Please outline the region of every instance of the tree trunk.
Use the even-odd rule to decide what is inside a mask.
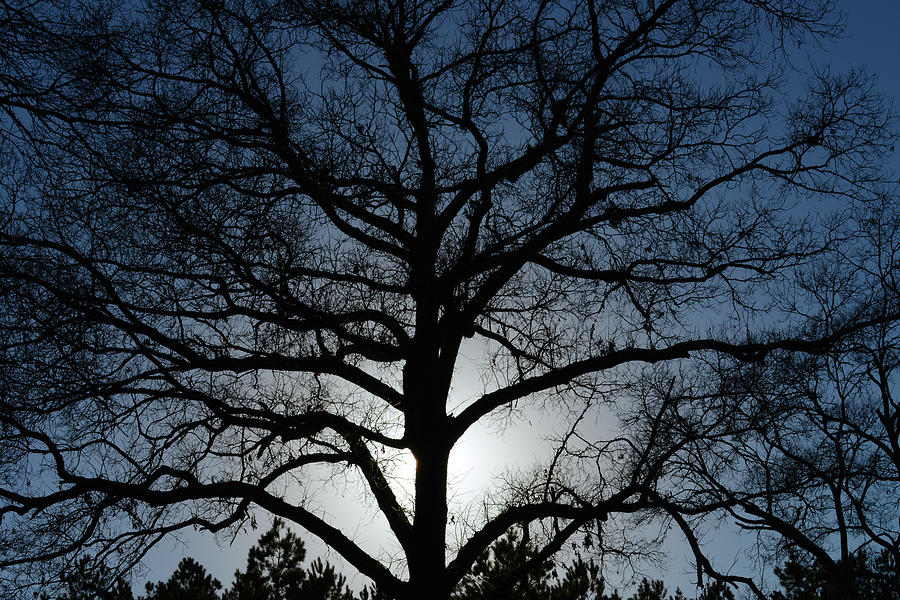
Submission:
[[[435,444],[435,447],[421,447],[416,455],[415,512],[413,527],[414,542],[412,554],[409,558],[410,582],[410,598],[424,598],[443,600],[449,598],[450,590],[446,582],[445,563],[445,549],[447,514],[447,494],[446,489],[448,452],[441,445]]]
[[[413,542],[407,558],[410,578],[409,599],[427,598],[437,600],[449,599],[450,590],[446,580],[446,528],[448,512],[447,503],[447,472],[450,447],[446,407],[449,388],[449,377],[434,346],[437,335],[423,342],[421,350],[407,362],[404,375],[404,392],[409,401],[406,412],[405,437],[416,460],[415,497],[413,524]]]

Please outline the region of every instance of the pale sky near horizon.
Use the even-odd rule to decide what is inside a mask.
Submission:
[[[851,66],[862,67],[878,77],[879,87],[895,105],[900,106],[900,0],[859,0],[841,2],[841,7],[847,14],[847,28],[844,38],[835,43],[828,42],[822,60],[830,61],[837,72]],[[238,537],[232,547],[217,545],[209,535],[189,533],[184,544],[166,540],[146,556],[147,576],[134,578],[135,591],[142,594],[145,581],[167,580],[183,556],[192,556],[205,566],[207,570],[226,585],[230,583],[236,568],[243,568],[248,549],[270,523],[265,520],[258,530]],[[532,441],[549,430],[538,425],[523,423],[522,427],[508,433],[502,440],[490,429],[474,434],[479,439],[463,449],[462,456],[454,456],[456,475],[463,494],[477,487],[490,473],[468,469],[464,462],[499,452],[520,457],[527,462],[534,454]],[[671,594],[678,585],[689,595],[694,595],[695,574],[689,564],[689,551],[680,540],[674,539],[669,542],[670,567],[667,571],[649,574],[665,580]],[[724,563],[742,559],[733,546],[734,536],[729,534],[721,536],[721,541],[714,549]],[[309,559],[322,555],[333,562],[339,562],[333,553],[323,554],[324,548],[321,543],[301,531],[300,535],[306,542]],[[365,580],[347,569],[346,573],[355,587],[361,586]],[[900,174],[900,162],[896,154],[891,158],[895,173]],[[335,497],[336,506],[342,499]]]

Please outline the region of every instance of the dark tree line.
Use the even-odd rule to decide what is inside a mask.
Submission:
[[[504,580],[525,581],[572,541],[628,569],[659,547],[653,531],[672,530],[690,545],[700,578],[766,595],[750,574],[727,569],[703,550],[708,520],[724,518],[757,533],[763,557],[798,546],[834,577],[862,545],[898,558],[899,410],[893,391],[897,361],[896,191],[882,161],[894,142],[891,115],[865,72],[797,68],[841,32],[841,16],[833,0],[159,0],[0,0],[0,581],[3,593],[29,596],[81,553],[124,573],[160,538],[184,529],[237,530],[261,510],[317,535],[388,598],[448,600],[507,531],[516,526],[535,548]],[[521,410],[559,420],[560,434],[544,463],[497,480],[483,501],[457,511],[448,500],[448,458],[470,429],[499,418],[515,425]],[[327,517],[331,484],[362,498],[373,523],[392,538],[383,544]],[[417,466],[411,495],[398,486],[394,465],[412,455]],[[481,376],[482,388],[458,395],[461,368]]]
[[[900,568],[890,552],[886,551],[873,555],[864,550],[839,561],[837,565],[807,559],[803,560],[795,553],[791,554],[785,564],[774,570],[782,586],[782,591],[777,591],[772,594],[772,600],[839,600],[846,597],[845,589],[852,586],[857,598],[869,600],[895,600],[900,598]],[[841,579],[837,581],[833,574],[836,569]]]
[[[181,561],[172,575],[165,581],[147,584],[145,594],[138,596],[138,600],[354,600],[358,597],[347,588],[345,577],[337,572],[333,566],[319,559],[305,565],[306,551],[302,540],[284,526],[283,522],[276,520],[273,525],[249,551],[245,569],[236,571],[233,583],[227,590],[222,591],[222,584],[206,572],[205,568],[193,558],[186,558]],[[75,575],[69,575],[64,590],[54,596],[54,600],[135,600],[135,596],[126,579],[105,568],[91,570],[90,561],[83,561]],[[50,600],[51,596],[45,595],[45,600]]]
[[[330,564],[319,559],[305,565],[306,552],[302,540],[277,520],[249,551],[245,570],[236,572],[232,586],[223,592],[221,583],[206,572],[205,568],[191,557],[183,559],[168,580],[146,584],[146,593],[136,600],[379,600],[383,595],[367,586],[358,594],[350,590],[344,577]],[[520,565],[534,555],[537,549],[524,542],[515,532],[509,532],[479,558],[451,596],[455,600],[627,600],[615,591],[607,593],[607,586],[596,564],[579,556],[564,565],[548,560],[521,579],[511,580]],[[775,569],[781,588],[770,595],[770,600],[838,600],[842,598],[822,564],[801,559],[797,553],[792,553],[786,563]],[[887,551],[872,559],[863,552],[851,557],[843,572],[858,590],[860,600],[897,600],[900,596],[900,572]],[[135,600],[128,581],[107,569],[91,570],[90,561],[84,560],[74,573],[68,575],[64,590],[55,595],[42,594],[42,600]],[[670,596],[663,581],[643,578],[628,600],[691,600],[679,588]],[[736,600],[732,587],[716,581],[705,586],[696,600]]]

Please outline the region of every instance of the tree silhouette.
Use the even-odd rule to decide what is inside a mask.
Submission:
[[[302,539],[286,528],[281,520],[276,519],[271,527],[249,551],[246,570],[236,572],[233,585],[223,596],[223,600],[290,600],[294,599],[321,600],[353,600],[354,596],[347,587],[345,577],[337,573],[333,566],[317,558],[307,569],[303,565],[306,553]]]
[[[816,291],[802,285],[814,263],[845,265],[864,291],[868,274],[845,262],[856,246],[863,207],[882,191],[879,156],[891,144],[886,113],[865,74],[792,71],[801,48],[840,32],[840,19],[830,0],[497,1],[192,0],[180,1],[0,0],[0,330],[0,565],[9,594],[52,577],[71,556],[85,550],[126,570],[161,536],[187,528],[238,529],[260,509],[317,535],[388,597],[447,599],[484,553],[514,525],[529,531],[536,551],[526,564],[537,569],[573,539],[627,563],[654,548],[634,538],[649,518],[672,519],[692,544],[698,564],[721,581],[753,581],[717,573],[697,542],[697,517],[744,503],[740,495],[698,493],[685,457],[724,440],[707,422],[668,419],[681,398],[704,399],[698,414],[716,416],[721,396],[696,389],[664,394],[677,374],[698,373],[697,361],[758,362],[777,351],[817,354],[897,314],[897,305],[854,296],[838,319],[816,320]],[[515,419],[521,409],[559,419],[560,437],[542,466],[503,481],[480,510],[449,512],[447,459],[466,433],[490,418]],[[392,538],[381,544],[328,518],[333,488],[361,496]],[[415,482],[407,497],[392,470],[409,453],[416,458]],[[483,388],[457,396],[461,370],[482,376]]]
[[[900,495],[900,398],[893,392],[900,362],[900,331],[894,321],[857,331],[814,355],[778,349],[752,365],[722,359],[699,375],[711,384],[686,389],[683,399],[663,410],[676,438],[696,436],[700,427],[707,438],[718,438],[721,443],[696,445],[677,461],[692,483],[692,502],[721,503],[739,526],[768,540],[769,561],[787,551],[807,553],[822,570],[837,598],[867,597],[854,575],[859,554],[868,550],[896,564],[900,561],[900,525],[897,500]],[[819,264],[806,275],[803,285],[818,296],[819,307],[810,311],[812,323],[839,322],[858,309],[857,290],[864,290],[872,306],[890,307],[897,304],[896,258],[900,253],[896,232],[900,221],[892,202],[876,201],[866,210],[857,229],[860,241],[841,264]],[[655,386],[653,405],[662,406],[675,388]],[[715,395],[717,401],[713,405],[697,392]]]
[[[232,586],[220,594],[221,585],[193,558],[184,558],[167,581],[147,584],[147,595],[137,598],[142,600],[354,600],[358,597],[347,587],[345,577],[337,573],[334,566],[318,558],[304,568],[305,548],[302,540],[276,519],[271,527],[248,552],[246,571],[236,571]],[[491,598],[549,600],[622,600],[616,592],[611,597],[604,593],[605,585],[598,568],[592,561],[585,561],[579,556],[565,565],[546,562],[536,569],[524,569],[538,549],[521,542],[513,531],[492,545],[491,550],[478,560],[453,593],[454,600],[487,600]],[[65,590],[57,595],[42,594],[44,600],[134,600],[130,585],[120,577],[114,577],[105,566],[91,571],[91,560],[82,560],[77,569],[66,575]],[[376,589],[364,588],[358,596],[363,599],[383,597]]]
[[[357,597],[347,588],[345,577],[337,573],[332,565],[318,558],[304,568],[305,550],[303,542],[277,518],[271,527],[248,552],[246,571],[236,571],[233,585],[222,593],[222,584],[206,572],[205,568],[193,558],[184,558],[168,580],[146,585],[146,596],[141,596],[137,600],[353,600]],[[52,596],[56,600],[134,600],[130,585],[120,577],[116,578],[103,566],[93,568],[91,560],[84,560],[79,563],[79,568],[65,575],[65,584],[62,592]],[[43,594],[43,600],[49,600],[51,595]]]
[[[630,598],[630,600],[666,600],[666,589],[663,581],[657,580],[650,580],[643,578],[639,585],[635,595]]]
[[[222,587],[220,582],[207,573],[204,567],[192,558],[184,558],[179,564],[174,572],[167,581],[147,584],[147,595],[141,600],[219,600],[219,591]]]
[[[605,594],[605,581],[600,576],[598,566],[592,561],[586,561],[578,556],[570,563],[559,565],[547,560],[535,566],[530,564],[540,549],[519,538],[515,531],[510,531],[491,546],[490,550],[476,560],[468,574],[461,580],[452,596],[453,600],[486,600],[493,599],[528,600],[621,600],[616,592],[611,597]]]
[[[796,552],[790,554],[788,559],[781,567],[776,567],[775,572],[783,590],[772,593],[771,600],[834,600],[850,598],[861,600],[897,600],[900,596],[900,574],[890,552],[883,551],[873,559],[863,550],[834,565],[801,559]],[[837,571],[842,579],[837,581],[832,571]],[[846,592],[851,589],[851,596]]]
[[[130,584],[123,578],[114,576],[108,568],[93,566],[90,560],[84,559],[77,562],[77,567],[67,574],[65,583],[60,592],[52,596],[46,593],[41,593],[41,600],[105,600],[135,600]]]

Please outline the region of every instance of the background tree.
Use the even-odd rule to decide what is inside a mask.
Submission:
[[[146,589],[147,595],[141,600],[220,600],[219,590],[223,587],[220,582],[207,573],[205,568],[195,560],[191,558],[184,558],[179,564],[173,574],[165,582],[161,581],[155,584],[148,583]]]
[[[585,561],[580,555],[564,565],[548,560],[535,567],[528,563],[538,554],[539,549],[520,538],[515,531],[509,531],[506,536],[496,541],[487,552],[474,563],[470,571],[460,582],[452,597],[456,600],[506,599],[515,600],[622,600],[616,591],[610,596],[605,593],[606,584],[599,572],[599,567],[592,561]]]
[[[643,577],[635,593],[627,599],[630,600],[690,600],[678,587],[674,596],[668,595],[664,581],[660,580],[649,580]],[[735,596],[731,589],[727,584],[717,581],[713,581],[702,588],[699,595],[696,600],[735,600]]]
[[[696,600],[735,600],[735,596],[731,587],[726,584],[719,581],[713,581],[705,586]]]
[[[650,580],[643,578],[639,584],[635,596],[634,594],[629,600],[666,600],[667,594],[664,582],[660,580]]]
[[[283,522],[276,519],[271,527],[248,552],[246,571],[236,571],[233,585],[222,593],[222,584],[206,572],[205,567],[191,557],[183,559],[168,580],[146,584],[146,596],[140,596],[140,600],[355,600],[355,596],[346,585],[346,580],[331,564],[317,559],[304,568],[305,549],[302,540],[284,526]],[[115,578],[106,567],[96,567],[88,559],[79,563],[79,568],[66,574],[65,591],[52,596],[57,600],[133,600],[130,584],[121,577]],[[49,600],[50,595],[44,593],[43,598]]]
[[[257,509],[287,519],[319,537],[390,597],[447,599],[475,562],[514,525],[530,530],[537,551],[526,565],[538,568],[569,540],[587,535],[596,551],[629,560],[653,548],[631,539],[639,524],[660,516],[676,520],[706,566],[690,518],[744,501],[726,494],[691,494],[693,479],[672,460],[721,436],[705,427],[668,427],[669,400],[655,407],[648,391],[664,380],[654,363],[688,371],[695,360],[759,361],[776,350],[820,353],[871,324],[895,317],[896,307],[857,302],[844,318],[803,328],[813,314],[798,282],[813,260],[836,263],[856,244],[849,216],[876,193],[880,155],[891,143],[882,106],[865,74],[813,73],[804,92],[794,93],[793,49],[839,32],[840,19],[830,0],[480,1],[392,0],[361,5],[337,0],[208,0],[145,2],[0,1],[0,149],[5,159],[0,181],[0,446],[0,564],[9,593],[57,572],[57,563],[84,549],[125,569],[161,536],[190,526],[216,531],[240,526]],[[543,466],[492,493],[483,511],[449,516],[449,453],[475,424],[527,408],[559,416],[564,432]],[[377,548],[325,518],[312,477],[363,493],[393,539]],[[462,367],[479,371],[484,387],[465,398],[451,394]],[[414,455],[415,481],[408,499],[392,474],[392,464]]]
[[[650,406],[665,416],[670,440],[697,439],[674,452],[670,466],[692,483],[675,512],[690,513],[689,504],[718,502],[739,527],[758,533],[764,556],[772,562],[797,549],[809,555],[828,582],[829,594],[846,599],[871,596],[856,574],[867,549],[896,565],[900,556],[900,404],[894,390],[900,358],[897,323],[889,320],[859,330],[813,355],[781,348],[752,364],[721,360],[690,376],[711,385],[681,384],[671,372],[647,388]],[[855,226],[856,245],[838,261],[812,264],[801,280],[800,292],[813,298],[804,335],[815,336],[818,329],[846,322],[863,310],[890,312],[897,305],[898,214],[890,201],[872,201]]]
[[[304,543],[278,519],[249,551],[246,571],[236,571],[233,585],[219,596],[220,585],[195,559],[185,558],[167,581],[147,585],[148,595],[140,600],[353,600],[357,597],[346,585],[345,578],[337,574],[333,566],[317,557],[306,569],[302,565],[305,555]],[[487,553],[476,562],[454,591],[453,600],[527,599],[542,600],[622,600],[617,591],[607,596],[605,582],[597,565],[578,556],[567,562],[547,561],[536,569],[522,569],[538,549],[520,539],[513,530],[496,541]],[[79,562],[79,568],[66,575],[66,590],[57,595],[42,594],[43,600],[133,600],[131,588],[126,580],[113,576],[108,569],[90,570],[91,562],[86,560]],[[793,556],[784,566],[775,570],[788,597],[773,595],[773,600],[818,600],[825,579],[821,572]],[[891,580],[881,577],[890,573],[896,578],[896,570],[885,560],[886,554],[870,568],[864,557],[858,583],[872,589],[886,589]],[[629,600],[673,600],[666,592],[664,581],[643,579]],[[696,600],[735,600],[732,592],[721,583],[712,583],[704,588]],[[358,597],[364,600],[382,597],[376,589],[364,588]],[[865,595],[864,599],[893,600],[894,595]],[[679,588],[673,599],[688,600]]]
[[[302,539],[286,528],[281,520],[276,519],[271,527],[250,550],[245,571],[237,571],[231,588],[223,594],[223,600],[289,600],[297,598],[312,600],[353,600],[354,596],[346,585],[346,578],[336,572],[334,567],[318,558],[307,567],[303,566],[306,553]]]
[[[105,600],[134,600],[132,589],[128,581],[121,577],[117,577],[108,569],[94,565],[91,560],[83,559],[78,562],[76,568],[67,573],[64,587],[59,593],[52,596],[46,593],[41,593],[41,600]]]
[[[861,600],[895,600],[900,597],[900,573],[890,553],[885,550],[872,559],[864,550],[850,556],[847,563],[838,565],[838,570],[856,591],[857,597]],[[783,590],[772,593],[772,600],[826,600],[844,598],[841,586],[835,584],[830,565],[824,565],[820,562],[802,559],[794,552],[783,566],[774,569]]]

